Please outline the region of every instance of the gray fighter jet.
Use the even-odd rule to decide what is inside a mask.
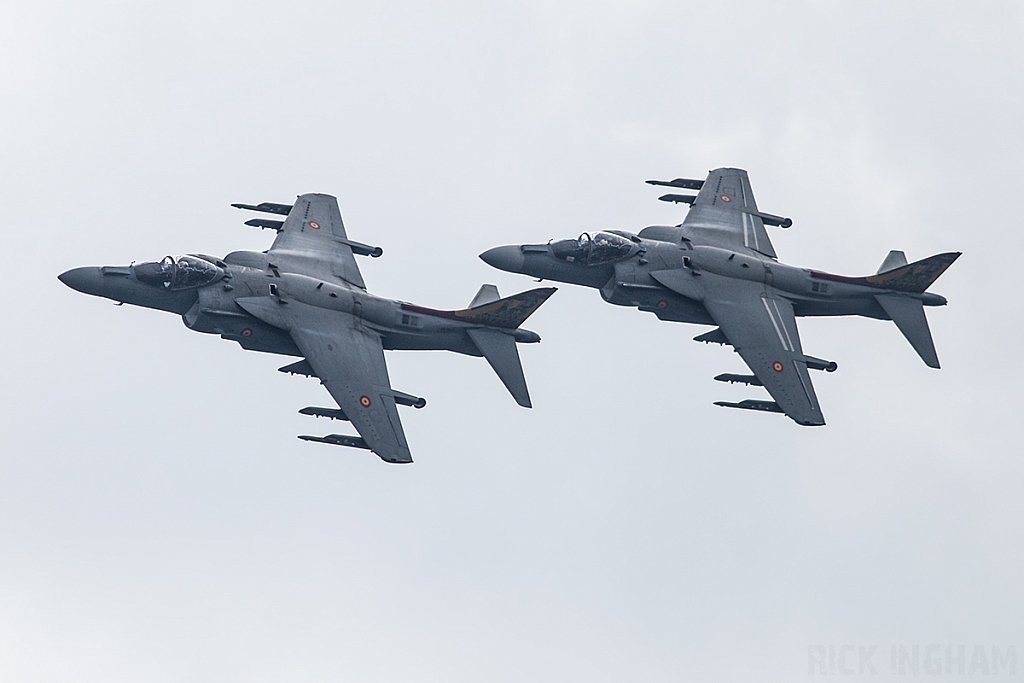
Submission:
[[[808,370],[834,371],[838,364],[807,355],[802,350],[795,317],[857,315],[893,321],[929,367],[940,367],[923,308],[947,304],[946,298],[925,291],[961,254],[944,253],[910,264],[902,251],[891,251],[874,276],[846,277],[779,263],[764,226],[790,227],[792,220],[759,211],[745,170],[726,168],[711,171],[705,180],[677,179],[669,181],[650,180],[648,184],[698,191],[694,194],[666,194],[660,200],[691,205],[687,216],[680,226],[649,226],[636,234],[613,230],[542,244],[497,247],[480,254],[483,261],[502,270],[597,288],[606,302],[652,312],[663,320],[718,326],[713,330],[693,338],[697,341],[732,345],[754,375],[719,374],[716,380],[764,387],[775,401],[751,399],[736,403],[716,402],[719,406],[784,413],[800,425],[825,425]]]
[[[58,278],[72,289],[124,303],[179,313],[188,328],[236,341],[245,349],[304,358],[279,370],[319,378],[337,403],[339,408],[306,407],[299,413],[351,422],[360,435],[299,436],[304,440],[368,449],[390,463],[409,463],[412,459],[395,404],[423,408],[425,399],[391,389],[383,351],[387,349],[447,350],[486,359],[519,405],[530,408],[531,404],[516,344],[540,342],[538,334],[518,328],[556,289],[543,287],[502,299],[494,285],[483,285],[467,309],[452,311],[435,310],[368,294],[353,255],[379,257],[383,250],[348,239],[335,196],[306,193],[292,205],[265,203],[257,205],[233,204],[238,208],[285,216],[284,220],[252,219],[245,224],[278,231],[277,238],[267,252],[236,251],[221,259],[199,253],[127,266],[74,268]]]

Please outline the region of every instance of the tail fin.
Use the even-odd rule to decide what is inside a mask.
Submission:
[[[557,288],[540,288],[520,293],[506,298],[494,300],[481,304],[476,304],[482,295],[489,294],[486,284],[475,297],[471,308],[451,312],[455,319],[487,326],[508,329],[516,329],[555,292]],[[498,291],[493,287],[493,294]]]
[[[896,294],[878,294],[875,298],[906,338],[925,363],[930,367],[938,369],[940,367],[922,302],[918,299]]]
[[[910,264],[903,265],[899,264],[900,259],[905,264],[906,260],[902,252],[892,251],[884,261],[878,273],[864,278],[868,284],[876,287],[912,293],[923,293],[962,254],[959,252],[951,252],[935,255]]]
[[[880,274],[891,271],[908,264],[905,253],[903,251],[895,250],[891,250],[879,268],[876,274]]]
[[[480,288],[470,303],[468,308],[474,308],[489,303],[500,300],[500,295],[496,286],[491,284],[483,284]]]

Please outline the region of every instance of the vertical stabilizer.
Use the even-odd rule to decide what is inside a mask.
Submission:
[[[500,296],[497,287],[492,284],[483,284],[480,288],[469,305],[470,309],[500,300]]]
[[[897,294],[882,294],[874,295],[876,299],[925,363],[930,367],[938,369],[940,365],[925,314],[922,302],[917,299]]]
[[[891,250],[875,274],[879,274],[890,271],[908,264],[904,251],[895,250]]]
[[[519,405],[528,408],[532,407],[523,371],[514,336],[497,331],[477,328],[466,330],[469,336],[499,377]]]

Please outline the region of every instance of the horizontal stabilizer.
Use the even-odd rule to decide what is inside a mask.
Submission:
[[[873,275],[863,278],[869,285],[886,289],[915,293],[923,293],[960,256],[961,252],[950,252],[929,257],[911,264],[901,266]],[[889,261],[895,252],[891,252],[884,263],[883,268]]]
[[[319,437],[307,435],[300,435],[297,437],[301,440],[336,445],[369,450],[369,446],[363,438],[356,436],[334,434],[330,434],[323,437]]]
[[[307,360],[303,359],[303,360],[284,366],[278,369],[279,372],[290,374],[297,374],[312,377],[317,377],[317,374]]]
[[[729,345],[730,343],[720,327],[692,338],[695,341],[706,343],[715,343],[725,345]]]
[[[781,413],[785,412],[776,402],[772,401],[762,400],[747,399],[736,403],[721,401],[715,402],[714,405],[725,407],[753,410],[766,412]]]
[[[514,337],[499,331],[482,329],[470,329],[466,332],[519,405],[528,408],[532,407],[523,370]]]
[[[230,205],[236,208],[281,215],[288,215],[292,209],[292,205],[288,205],[265,202],[255,205],[236,203]]]
[[[753,375],[743,375],[727,373],[716,375],[713,379],[721,382],[736,383],[740,383],[755,386],[763,386],[763,382]]]
[[[922,302],[918,299],[896,294],[875,295],[875,298],[893,321],[928,367],[937,368],[940,367]]]
[[[647,180],[646,183],[651,185],[658,186],[675,187],[685,189],[699,190],[703,187],[705,180],[703,180],[678,178],[670,181],[656,180]]]
[[[492,284],[483,284],[478,291],[472,300],[469,305],[470,309],[500,300],[500,295],[496,286]]]
[[[279,232],[283,229],[284,221],[265,219],[250,219],[243,224],[252,227],[258,227],[262,229],[272,229]]]
[[[339,409],[316,407],[307,407],[298,411],[300,414],[317,417],[325,417],[334,420],[350,421],[343,411]]]
[[[696,195],[666,194],[657,198],[661,201],[676,203],[686,203],[692,205],[696,199]]]

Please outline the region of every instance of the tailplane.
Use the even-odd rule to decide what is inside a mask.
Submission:
[[[878,294],[875,298],[925,363],[930,367],[938,369],[940,366],[924,310],[923,303],[918,299],[898,294]]]
[[[493,369],[519,405],[528,408],[532,407],[520,358],[514,337],[501,331],[481,328],[467,329],[467,334]]]
[[[528,408],[532,406],[517,346],[517,340],[525,342],[539,341],[539,337],[534,333],[517,328],[555,292],[555,288],[536,289],[501,299],[496,286],[484,284],[480,289],[467,309],[453,312],[455,317],[466,322],[472,322],[483,326],[467,329],[467,334],[520,406]]]
[[[520,406],[532,407],[516,344],[540,342],[540,337],[534,332],[518,328],[532,314],[555,292],[557,288],[538,288],[501,299],[496,286],[484,284],[472,300],[469,308],[452,311],[430,309],[406,303],[401,304],[402,309],[423,314],[460,321],[472,326],[465,330],[473,345],[492,367]]]
[[[962,253],[958,252],[943,253],[909,264],[903,251],[894,250],[889,252],[875,275],[862,278],[867,284],[892,292],[874,295],[877,301],[928,367],[939,369],[940,365],[924,310],[924,301],[920,295],[931,296],[934,301],[929,301],[929,305],[945,304],[945,299],[936,295],[925,294],[926,290],[936,281]]]

